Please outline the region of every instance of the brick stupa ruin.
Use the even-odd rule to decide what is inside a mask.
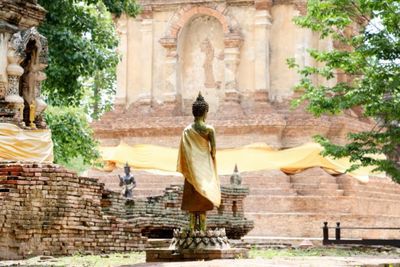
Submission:
[[[97,138],[106,147],[118,146],[121,142],[129,145],[146,144],[177,147],[183,127],[192,121],[191,104],[200,90],[210,104],[208,122],[216,127],[218,149],[239,147],[255,143],[264,143],[276,149],[292,148],[311,141],[314,135],[321,134],[338,143],[346,143],[346,133],[370,129],[372,123],[361,118],[357,109],[347,111],[339,116],[314,118],[302,109],[290,110],[290,101],[295,95],[292,90],[299,78],[295,72],[287,68],[286,58],[294,58],[302,66],[318,66],[307,53],[308,48],[330,49],[339,45],[329,40],[319,40],[318,34],[295,26],[291,19],[306,12],[306,0],[222,0],[218,1],[200,0],[139,0],[143,10],[135,19],[123,15],[115,20],[120,39],[119,50],[122,56],[117,73],[117,91],[114,109],[92,124]],[[331,175],[322,168],[314,167],[295,174],[286,174],[279,170],[242,173],[243,183],[250,187],[250,194],[244,201],[245,216],[255,222],[255,226],[247,237],[262,237],[269,239],[322,238],[322,221],[329,221],[331,225],[337,221],[349,226],[381,226],[394,227],[400,225],[400,207],[398,203],[400,187],[387,178],[370,178],[369,183],[362,183],[347,175]],[[174,176],[163,176],[136,170],[135,175],[138,186],[135,190],[136,196],[150,196],[160,194],[165,187],[171,184],[183,184],[183,178]],[[400,237],[398,233],[376,231],[351,231],[341,234],[347,237]],[[100,176],[106,187],[118,190],[116,176],[122,172],[120,168],[110,173],[92,171],[91,175]],[[339,75],[328,83],[346,82],[347,76]],[[315,83],[323,84],[327,82],[314,76]],[[229,177],[222,177],[222,184],[229,184]]]

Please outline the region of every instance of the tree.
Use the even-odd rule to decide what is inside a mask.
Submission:
[[[349,143],[342,146],[334,144],[322,136],[316,137],[317,141],[323,145],[325,149],[324,154],[336,157],[349,157],[353,164],[352,169],[362,166],[372,165],[377,166],[376,170],[384,171],[392,177],[394,181],[400,182],[400,166],[399,162],[400,152],[400,17],[400,4],[398,0],[379,1],[373,0],[309,0],[307,15],[295,18],[295,23],[320,34],[320,38],[331,38],[339,49],[324,51],[309,49],[309,55],[322,67],[307,66],[300,68],[292,59],[288,61],[290,67],[296,68],[301,77],[300,82],[295,88],[304,92],[302,96],[295,101],[295,106],[306,100],[308,110],[318,116],[322,114],[337,114],[353,107],[362,107],[362,115],[372,119],[376,124],[373,130],[348,134]],[[339,82],[332,86],[313,84],[312,75],[318,75],[328,80],[332,79],[342,74],[346,74],[347,82]],[[373,157],[372,154],[385,154],[387,159]]]
[[[87,120],[86,115],[81,109],[74,107],[48,107],[45,113],[45,119],[52,132],[52,138],[54,146],[54,161],[57,163],[68,164],[73,159],[80,157],[85,165],[93,165],[100,155],[97,149],[98,142],[93,139],[93,133]]]
[[[45,21],[39,26],[39,31],[47,37],[49,45],[49,65],[46,72],[48,78],[44,83],[43,90],[49,104],[56,106],[80,106],[85,90],[85,82],[90,79],[101,74],[112,79],[102,89],[111,93],[115,92],[113,85],[115,81],[115,69],[119,59],[116,49],[118,40],[109,10],[119,15],[123,12],[128,12],[129,15],[134,16],[138,13],[139,8],[133,0],[104,1],[98,0],[88,0],[84,1],[72,0],[62,0],[58,1],[48,0],[39,0],[40,4],[48,11]]]
[[[83,111],[94,118],[98,118],[102,112],[111,107],[111,98],[115,94],[116,68],[119,58],[116,49],[119,42],[113,24],[111,12],[118,16],[123,12],[134,17],[139,11],[139,7],[134,0],[39,0],[39,4],[43,6],[48,12],[45,21],[40,25],[39,30],[48,39],[49,51],[49,65],[46,70],[47,78],[43,85],[43,92],[48,103],[54,107],[50,107],[46,113],[46,119],[53,136],[55,160],[56,162],[66,164],[79,158],[86,164],[93,164],[98,157],[97,144],[89,127],[87,117]],[[83,109],[69,108],[83,106]]]

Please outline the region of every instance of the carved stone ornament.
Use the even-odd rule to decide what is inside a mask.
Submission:
[[[170,245],[169,249],[178,251],[188,249],[226,249],[231,248],[226,234],[225,228],[220,229],[211,229],[204,231],[191,231],[187,229],[174,229],[173,234],[173,238]]]
[[[12,37],[10,41],[10,45],[13,50],[15,50],[16,55],[21,59],[25,58],[26,56],[25,50],[27,45],[31,40],[35,40],[36,45],[39,53],[39,61],[40,65],[44,68],[48,63],[48,45],[47,40],[44,36],[39,33],[35,27],[33,27],[26,30],[15,33]]]

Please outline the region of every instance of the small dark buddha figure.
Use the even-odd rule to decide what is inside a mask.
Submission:
[[[215,157],[216,153],[215,131],[213,127],[205,123],[209,107],[200,92],[192,107],[192,111],[194,118],[194,122],[186,127],[183,132],[180,144],[178,156],[177,171],[183,174],[185,179],[182,203],[181,209],[189,212],[189,227],[191,231],[197,230],[206,231],[206,211],[212,210],[214,206],[219,207],[221,200],[220,181],[217,174]]]
[[[130,167],[127,162],[124,168],[125,175],[122,177],[119,175],[118,174],[120,181],[120,186],[123,187],[121,194],[125,197],[129,199],[132,199],[133,197],[133,190],[136,186],[136,183],[134,178],[130,173]]]

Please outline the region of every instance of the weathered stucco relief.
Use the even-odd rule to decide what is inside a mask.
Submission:
[[[204,87],[207,88],[215,88],[217,85],[214,76],[214,70],[213,66],[214,56],[214,48],[211,43],[208,37],[201,42],[200,47],[202,53],[203,51],[205,58],[204,57],[203,69],[205,78],[204,79]]]
[[[179,63],[179,73],[181,74],[180,85],[184,108],[185,111],[190,112],[191,104],[193,100],[200,90],[211,102],[212,112],[218,105],[218,100],[221,96],[220,90],[224,80],[224,61],[220,59],[224,52],[223,33],[221,25],[215,18],[207,16],[200,16],[195,18],[186,25],[179,36],[178,47]],[[218,58],[216,55],[220,55]]]

